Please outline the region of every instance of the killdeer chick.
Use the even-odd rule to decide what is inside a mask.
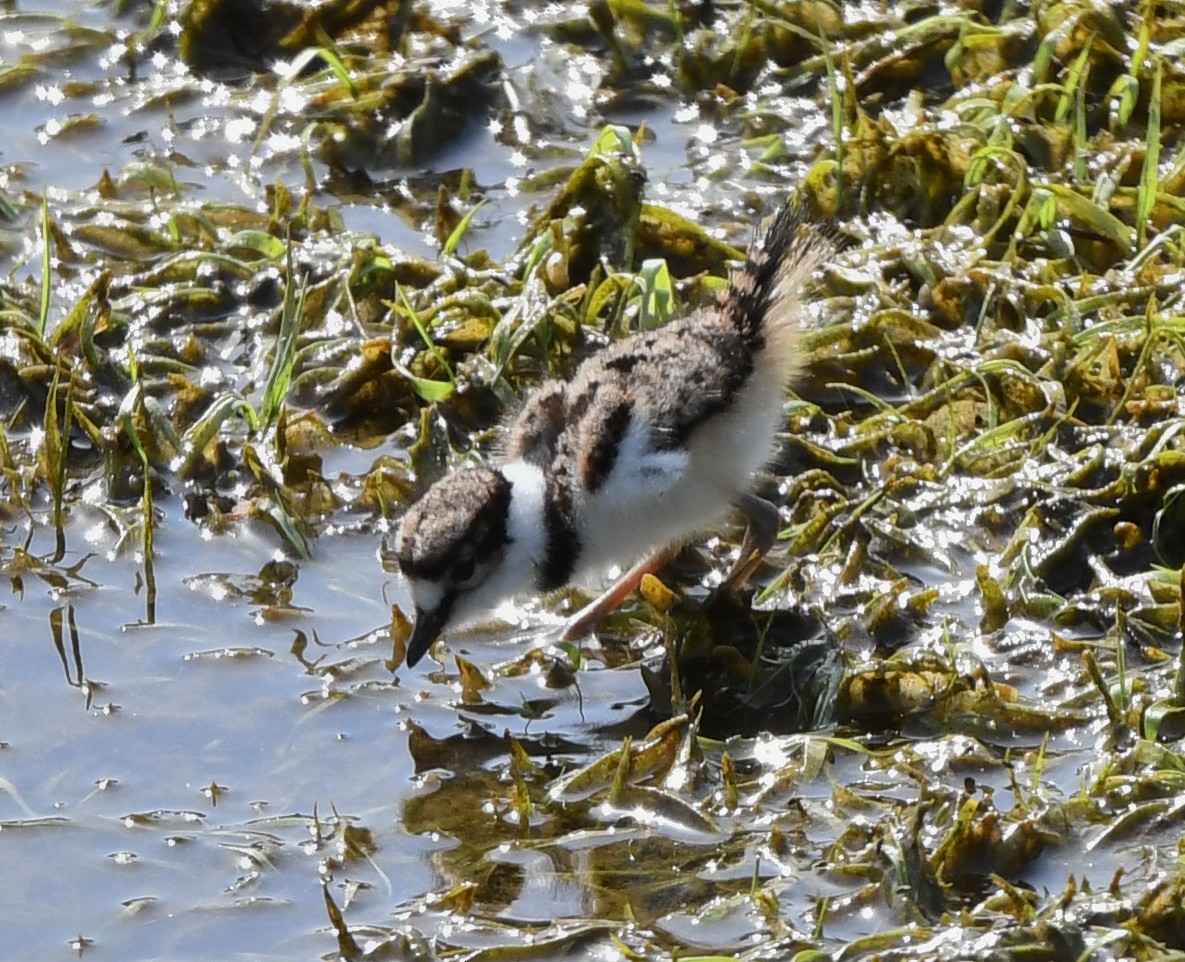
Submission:
[[[597,602],[570,621],[566,636],[576,637],[608,612],[675,548],[695,534],[717,528],[735,508],[750,522],[732,579],[742,582],[776,538],[778,515],[773,505],[748,493],[755,475],[772,457],[776,433],[783,419],[783,391],[797,371],[802,285],[834,248],[829,230],[807,224],[797,205],[784,206],[715,303],[658,330],[634,334],[585,359],[569,382],[550,381],[540,385],[510,425],[504,452],[488,465],[465,467],[436,482],[406,513],[398,533],[397,559],[415,607],[415,624],[406,654],[412,667],[445,629],[480,620],[505,601],[529,593],[544,593],[643,559]]]

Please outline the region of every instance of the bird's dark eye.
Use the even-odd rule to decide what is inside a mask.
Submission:
[[[453,581],[458,584],[462,584],[470,580],[473,576],[475,572],[475,561],[471,558],[467,558],[454,565],[452,572]]]

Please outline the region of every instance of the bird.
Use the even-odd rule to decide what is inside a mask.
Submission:
[[[543,594],[634,564],[604,595],[570,621],[564,637],[580,637],[684,543],[725,523],[735,509],[749,521],[739,557],[728,577],[739,587],[777,538],[778,509],[750,491],[773,455],[782,421],[784,392],[802,369],[803,289],[813,273],[836,251],[834,228],[809,217],[801,204],[790,200],[781,207],[714,301],[656,329],[633,333],[594,352],[578,365],[570,380],[548,380],[536,388],[507,427],[502,450],[487,462],[462,467],[438,479],[408,508],[397,528],[395,555],[414,608],[414,623],[406,650],[407,665],[413,668],[443,632],[486,618],[502,603],[531,594]]]

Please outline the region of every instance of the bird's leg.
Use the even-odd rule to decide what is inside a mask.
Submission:
[[[665,565],[675,555],[675,549],[666,548],[638,563],[626,572],[596,599],[588,604],[569,619],[561,636],[564,641],[577,640],[592,631],[634,591],[646,574],[652,574]]]
[[[745,515],[748,522],[737,561],[722,583],[712,594],[713,599],[721,590],[741,590],[776,540],[780,519],[778,509],[768,501],[744,492],[735,500],[735,506]],[[654,573],[664,566],[676,553],[675,549],[667,548],[633,566],[601,595],[570,618],[561,637],[565,641],[574,641],[589,633],[623,602],[625,598],[637,588],[644,575]]]
[[[778,509],[768,501],[748,493],[742,493],[735,502],[735,506],[746,516],[747,525],[737,560],[719,588],[730,588],[736,590],[742,589],[776,540],[780,519]]]

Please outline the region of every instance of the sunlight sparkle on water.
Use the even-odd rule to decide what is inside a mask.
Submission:
[[[301,145],[301,139],[299,135],[276,132],[270,135],[265,141],[270,155],[282,154],[298,150]],[[253,163],[257,162],[258,158],[253,158]]]
[[[204,106],[216,108],[225,107],[231,103],[231,89],[207,79],[200,82],[199,87],[206,96],[204,100]]]
[[[352,325],[347,317],[339,311],[335,310],[331,310],[326,313],[324,324],[324,328],[327,333],[333,335],[343,335],[347,333],[352,329]]]
[[[290,80],[296,77],[299,71],[308,62],[304,57],[300,57],[301,63],[297,64],[297,58],[290,60],[276,60],[272,65],[272,71],[280,80]]]
[[[108,535],[108,528],[105,521],[96,523],[85,530],[83,535],[85,540],[92,545],[98,544],[106,539]]]
[[[65,99],[65,95],[62,89],[56,85],[50,86],[39,86],[35,87],[35,95],[38,100],[48,103],[53,106],[59,106]]]
[[[757,739],[753,746],[754,759],[765,769],[776,769],[784,767],[790,762],[790,742],[785,739],[775,738],[771,736],[765,736]]]
[[[224,136],[230,143],[237,143],[250,137],[256,128],[256,122],[254,118],[248,117],[240,117],[229,120],[224,127]],[[232,157],[228,157],[229,164]]]
[[[302,90],[296,87],[289,86],[282,90],[279,98],[280,108],[288,113],[299,114],[305,110],[310,99]]]
[[[106,492],[104,484],[99,480],[85,486],[82,493],[82,500],[86,503],[92,505],[100,504],[106,496]],[[91,540],[88,535],[87,540]]]
[[[109,70],[114,66],[119,63],[127,51],[126,45],[121,43],[114,43],[108,48],[104,54],[99,55],[97,62],[100,67],[104,70]],[[137,45],[136,50],[137,54],[142,53],[143,49],[141,45]]]
[[[568,71],[568,80],[563,89],[564,96],[570,101],[570,108],[575,119],[582,121],[588,117],[587,103],[593,98],[600,74],[599,64],[591,58],[586,58],[583,62],[572,64]]]

